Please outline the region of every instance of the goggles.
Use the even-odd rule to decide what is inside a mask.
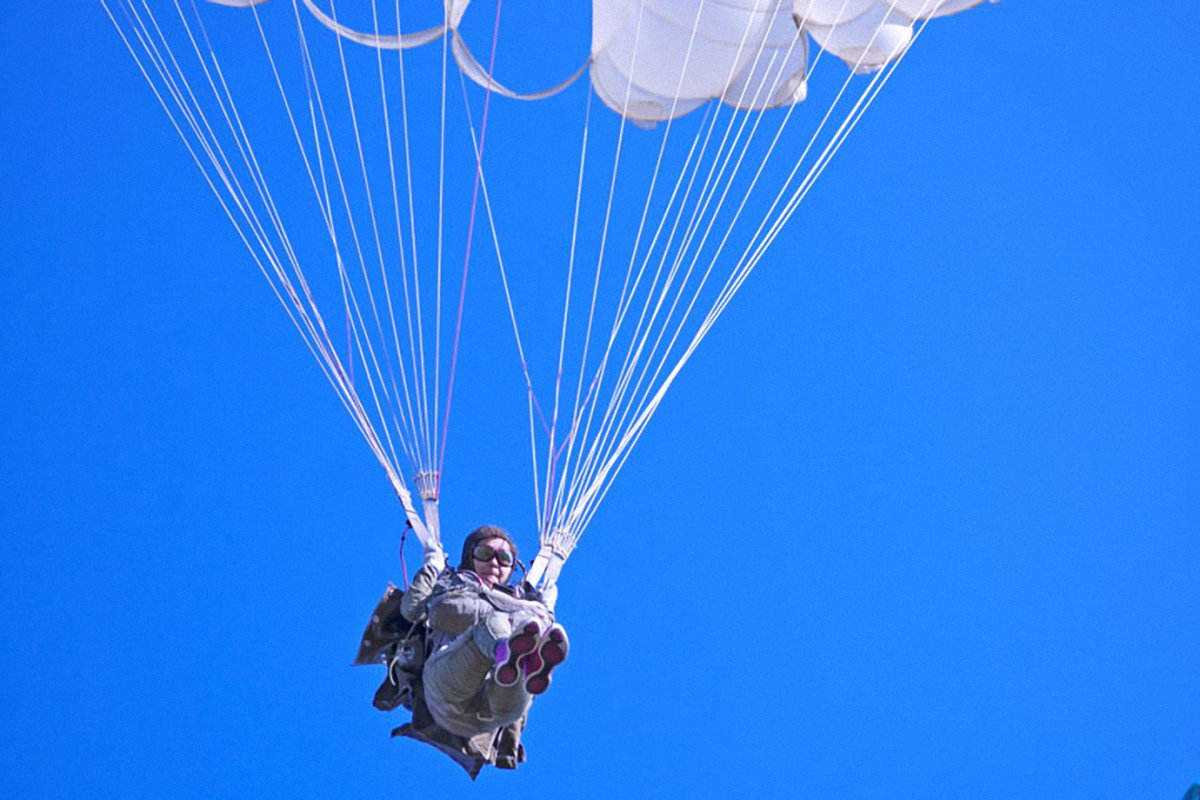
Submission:
[[[503,567],[508,567],[513,565],[514,561],[514,557],[511,551],[501,548],[497,549],[485,544],[480,544],[473,549],[472,555],[475,560],[485,562],[494,560]]]

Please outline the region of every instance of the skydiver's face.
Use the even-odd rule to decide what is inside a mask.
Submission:
[[[477,553],[483,547],[490,548],[493,554],[489,560],[481,560],[477,557],[473,558],[474,571],[488,588],[506,581],[512,572],[512,551],[507,541],[499,537],[494,537],[481,541],[476,549]],[[505,566],[500,563],[500,552],[509,554],[509,565]]]

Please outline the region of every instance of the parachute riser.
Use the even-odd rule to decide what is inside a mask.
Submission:
[[[444,563],[444,549],[440,541],[440,530],[436,494],[436,473],[421,472],[414,476],[414,482],[422,501],[424,517],[417,511],[410,492],[395,475],[390,475],[393,479],[393,487],[403,507],[408,524],[413,530],[427,555],[432,552],[440,553]]]
[[[575,541],[566,529],[555,529],[543,537],[540,547],[526,575],[526,581],[535,588],[542,592],[547,606],[553,609],[557,594],[556,582],[567,559],[575,547]]]
[[[430,550],[430,544],[434,545],[439,549],[444,549],[440,541],[440,523],[437,492],[439,475],[435,472],[424,471],[416,474],[413,479],[414,484],[421,499],[424,513],[424,526],[427,538],[422,540],[423,547]]]

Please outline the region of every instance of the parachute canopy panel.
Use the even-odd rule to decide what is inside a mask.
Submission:
[[[699,3],[694,0],[593,0],[592,88],[609,108],[636,122],[656,122],[681,116],[714,98],[743,109],[764,109],[803,101],[806,88],[807,47],[786,3],[775,0],[727,0]]]
[[[868,73],[879,69],[903,54],[914,37],[914,25],[917,21],[953,14],[981,4],[984,0],[793,0],[793,13],[795,23],[806,31],[822,49],[839,57],[855,72]]]

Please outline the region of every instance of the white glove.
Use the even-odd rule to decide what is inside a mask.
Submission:
[[[428,565],[433,565],[438,573],[444,571],[446,564],[446,555],[439,542],[433,542],[434,546],[425,548],[423,554],[423,566]]]
[[[423,565],[433,565],[439,573],[445,569],[446,563],[446,556],[439,537],[417,518],[413,515],[408,519],[414,533],[422,546],[423,552]]]

